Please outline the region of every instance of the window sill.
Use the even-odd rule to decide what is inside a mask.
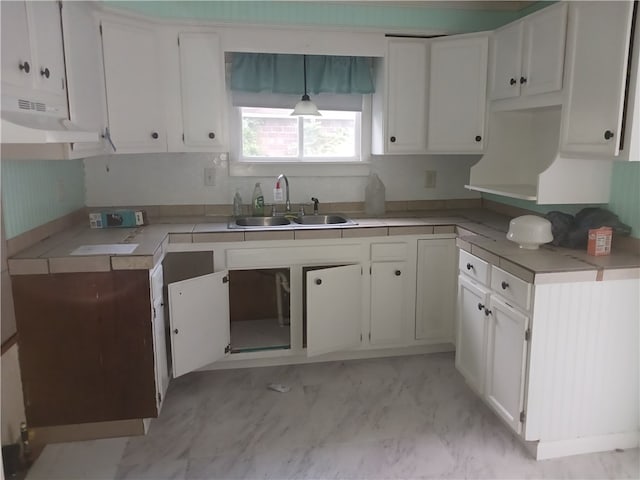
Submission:
[[[368,176],[371,168],[371,163],[362,161],[354,162],[310,162],[306,163],[298,162],[282,162],[278,163],[252,162],[247,162],[229,161],[229,175],[234,176],[255,177],[276,176],[281,173],[285,173],[290,177],[334,177],[357,176]]]

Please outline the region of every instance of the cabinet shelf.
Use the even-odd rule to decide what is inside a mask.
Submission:
[[[535,185],[523,184],[502,184],[500,185],[465,185],[465,188],[476,191],[501,195],[507,197],[533,201],[537,200],[537,188]]]

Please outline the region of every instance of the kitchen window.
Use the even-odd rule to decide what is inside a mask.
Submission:
[[[360,161],[360,112],[323,110],[320,117],[299,117],[290,115],[291,109],[270,108],[240,107],[241,125],[241,161],[295,161],[314,162],[327,160],[332,161]]]
[[[269,175],[285,166],[289,174],[297,175],[367,175],[369,167],[367,161],[370,149],[371,95],[373,88],[370,72],[370,60],[357,57],[307,56],[308,92],[322,116],[291,116],[291,112],[303,93],[303,55],[232,54],[231,64],[226,63],[230,73],[231,121],[231,147],[230,175]]]

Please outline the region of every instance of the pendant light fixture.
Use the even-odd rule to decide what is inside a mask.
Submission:
[[[307,78],[306,59],[306,55],[303,55],[303,67],[304,89],[304,94],[299,102],[295,106],[294,111],[289,115],[294,116],[321,116],[316,105],[311,101],[309,96],[307,93]]]

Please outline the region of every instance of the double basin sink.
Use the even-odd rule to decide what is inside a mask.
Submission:
[[[293,217],[290,218],[283,216],[255,217],[251,216],[239,217],[229,219],[228,228],[247,228],[252,227],[261,228],[294,227],[298,226],[315,227],[319,227],[355,225],[354,221],[343,215],[334,214],[332,215],[306,215]]]

